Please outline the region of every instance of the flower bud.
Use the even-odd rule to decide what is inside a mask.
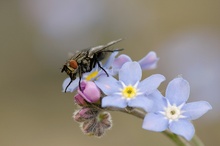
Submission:
[[[85,100],[80,94],[76,94],[74,97],[74,100],[76,104],[80,106],[84,106],[87,105],[86,101]]]
[[[111,120],[110,114],[106,112],[99,112],[99,114],[94,118],[86,121],[82,123],[81,128],[84,133],[88,135],[93,135],[99,137],[100,137],[105,134],[105,131],[111,128],[112,123]]]
[[[94,103],[98,101],[99,101],[101,94],[99,89],[95,84],[95,83],[91,81],[85,82],[87,81],[83,81],[80,83],[81,89],[82,90],[78,89],[78,94],[82,96],[87,102]]]
[[[75,112],[73,116],[74,120],[78,122],[83,122],[88,120],[93,119],[97,117],[99,111],[98,110],[94,108],[85,107]]]
[[[102,127],[106,129],[107,129],[111,128],[112,124],[111,117],[110,113],[106,112],[101,113],[99,114],[99,118],[101,121]]]

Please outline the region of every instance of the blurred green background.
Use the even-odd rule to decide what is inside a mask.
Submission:
[[[191,0],[179,1],[169,0],[165,1],[160,0],[49,0],[0,0],[0,63],[1,67],[0,82],[0,146],[58,146],[62,145],[69,146],[110,146],[114,145],[127,146],[166,145],[173,146],[172,142],[162,134],[146,131],[141,128],[142,120],[122,113],[112,112],[114,127],[101,138],[97,138],[86,136],[81,132],[78,123],[73,121],[72,114],[76,108],[73,102],[73,93],[62,93],[62,82],[68,75],[60,73],[60,69],[65,62],[69,52],[107,43],[118,38],[127,38],[116,47],[125,48],[123,53],[127,54],[137,61],[150,51],[155,51],[160,59],[157,69],[145,72],[144,77],[157,73],[163,74],[168,79],[159,87],[163,94],[167,83],[178,75],[182,75],[191,85],[190,101],[205,100],[211,103],[213,110],[209,112],[200,119],[193,121],[198,136],[209,146],[218,145],[220,141],[218,134],[220,129],[220,97],[219,93],[220,87],[220,5],[220,0]]]

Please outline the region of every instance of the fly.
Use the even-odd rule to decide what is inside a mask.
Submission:
[[[104,71],[107,76],[109,76],[105,69],[101,66],[100,61],[101,61],[106,57],[107,53],[111,53],[116,51],[120,51],[124,49],[109,49],[109,47],[121,41],[123,39],[119,39],[114,41],[107,43],[109,44],[97,46],[92,48],[82,50],[77,52],[64,64],[62,69],[61,72],[66,72],[69,77],[70,77],[70,81],[66,88],[65,89],[65,93],[71,82],[75,80],[78,75],[79,77],[79,87],[81,91],[80,81],[81,83],[82,74],[88,72],[90,72],[96,65],[97,64],[99,68],[100,68]]]

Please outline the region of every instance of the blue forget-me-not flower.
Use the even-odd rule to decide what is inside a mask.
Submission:
[[[154,106],[151,107],[148,112],[150,112],[145,116],[144,121],[142,127],[147,130],[153,130],[151,131],[161,132],[167,129],[176,134],[179,135],[183,136],[186,140],[191,140],[194,135],[195,131],[194,127],[190,120],[194,120],[200,117],[204,114],[209,110],[213,108],[211,106],[208,102],[204,101],[200,101],[196,102],[186,103],[189,97],[190,87],[188,82],[181,77],[180,77],[173,79],[168,85],[166,90],[165,97],[163,97],[161,93],[158,91],[154,92],[151,96],[151,99],[155,100],[154,101]]]
[[[140,64],[137,62],[126,62],[119,71],[118,78],[119,76],[119,80],[116,80],[114,77],[110,76],[109,77],[103,76],[99,77],[99,80],[95,81],[96,84],[104,93],[106,95],[102,100],[101,106],[104,107],[113,107],[124,108],[128,106],[131,107],[142,107],[146,110],[148,110],[148,108],[152,106],[152,101],[146,97],[148,95],[154,92],[165,78],[163,75],[157,74],[151,76],[147,78],[142,81],[140,81],[142,76],[142,70]]]

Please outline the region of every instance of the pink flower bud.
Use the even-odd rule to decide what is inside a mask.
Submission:
[[[79,105],[79,106],[83,106],[87,105],[87,104],[85,100],[80,94],[76,94],[74,97],[74,99],[75,103]]]
[[[90,81],[84,81],[80,83],[81,89],[82,90],[78,89],[78,94],[82,96],[87,102],[93,103],[97,102],[100,98],[101,95],[100,90],[95,84],[94,82]]]

